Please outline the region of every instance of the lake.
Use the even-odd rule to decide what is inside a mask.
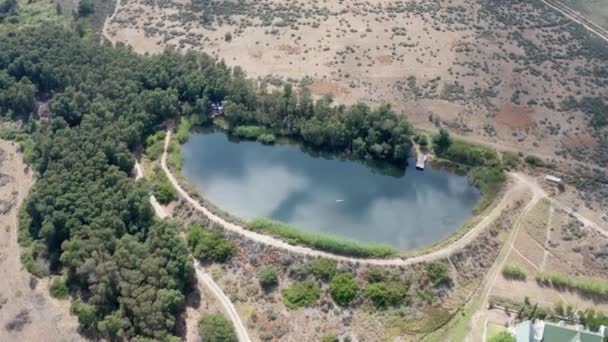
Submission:
[[[223,132],[192,133],[187,143],[182,146],[185,161],[182,170],[185,175],[209,201],[232,214],[247,220],[259,217],[264,217],[284,222],[303,230],[332,234],[365,242],[385,243],[404,251],[427,246],[445,238],[456,230],[472,216],[472,210],[480,197],[479,191],[468,183],[466,176],[458,175],[442,169],[432,169],[429,164],[424,171],[415,170],[413,160],[404,171],[389,167],[370,167],[363,162],[313,155],[294,145],[265,145],[251,141],[233,141]]]

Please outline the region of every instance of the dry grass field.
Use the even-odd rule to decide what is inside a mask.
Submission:
[[[0,139],[0,341],[78,341],[85,340],[75,332],[78,325],[76,317],[70,315],[69,309],[70,305],[69,300],[57,300],[49,295],[49,278],[36,278],[28,273],[23,267],[20,260],[20,247],[17,241],[18,228],[17,219],[18,209],[26,196],[32,181],[32,172],[27,170],[15,143]]]
[[[422,128],[432,129],[439,124],[447,125],[455,132],[475,140],[498,144],[504,148],[533,152],[549,158],[560,156],[605,165],[608,155],[604,124],[608,103],[608,76],[605,72],[608,62],[608,44],[560,14],[537,2],[484,0],[421,1],[333,0],[324,2],[296,0],[236,1],[136,0],[119,2],[114,15],[107,20],[104,31],[108,40],[130,44],[138,52],[157,53],[168,47],[200,50],[223,59],[229,65],[240,66],[251,76],[268,80],[273,84],[288,81],[310,86],[315,95],[332,95],[339,104],[364,101],[373,105],[388,102]]]

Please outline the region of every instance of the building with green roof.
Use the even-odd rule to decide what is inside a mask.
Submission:
[[[514,329],[516,340],[518,342],[603,342],[604,338],[605,326],[600,327],[599,332],[593,332],[584,330],[581,328],[574,328],[563,326],[561,323],[557,324],[549,322],[545,322],[541,320],[537,320],[536,322],[526,321],[519,324]]]

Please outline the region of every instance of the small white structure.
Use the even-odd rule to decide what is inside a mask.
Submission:
[[[425,154],[421,153],[420,152],[417,156],[416,167],[416,169],[420,170],[424,170],[427,157]]]
[[[561,178],[554,176],[550,175],[546,175],[545,180],[548,182],[556,184],[561,184],[562,181]]]

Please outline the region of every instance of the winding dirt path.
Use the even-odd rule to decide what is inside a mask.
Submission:
[[[164,150],[161,160],[161,166],[167,177],[182,199],[188,202],[192,207],[201,212],[213,222],[227,229],[257,242],[296,253],[305,255],[331,258],[342,261],[383,266],[405,266],[423,262],[428,262],[447,257],[454,252],[465,246],[478,236],[489,225],[497,218],[507,205],[512,202],[517,195],[529,185],[519,180],[525,176],[512,177],[513,182],[509,187],[501,200],[483,219],[460,238],[447,246],[437,250],[424,254],[404,259],[400,258],[388,259],[379,259],[347,257],[302,246],[289,244],[283,240],[249,230],[239,225],[229,222],[212,212],[190,196],[181,186],[167,166],[167,152],[172,132],[168,130],[166,136]]]
[[[598,25],[575,10],[571,8],[565,4],[557,0],[551,1],[541,0],[544,4],[553,9],[559,12],[566,17],[571,20],[581,25],[586,29],[599,37],[608,43],[608,36],[605,29]],[[591,28],[591,25],[596,26]],[[558,4],[558,6],[552,3]]]
[[[108,33],[109,22],[114,19],[117,14],[120,7],[120,1],[122,0],[115,0],[115,5],[114,10],[111,16],[107,17],[105,21],[104,22],[102,30],[102,37],[104,37],[114,45],[115,45],[116,41],[116,39],[111,35]]]
[[[213,279],[204,269],[200,264],[198,260],[195,260],[195,265],[197,280],[209,289],[221,304],[225,312],[229,317],[233,324],[239,341],[242,342],[251,342],[248,333],[239,316],[233,304]]]
[[[224,293],[218,285],[208,273],[198,260],[194,259],[195,270],[198,283],[203,285],[211,292],[221,305],[224,311],[232,322],[239,342],[251,342],[251,340],[244,325],[241,320],[233,304],[230,300]],[[153,195],[151,195],[149,199],[157,217],[158,216],[161,220],[169,216]],[[135,179],[137,180],[143,177],[143,168],[137,160],[135,166]]]

